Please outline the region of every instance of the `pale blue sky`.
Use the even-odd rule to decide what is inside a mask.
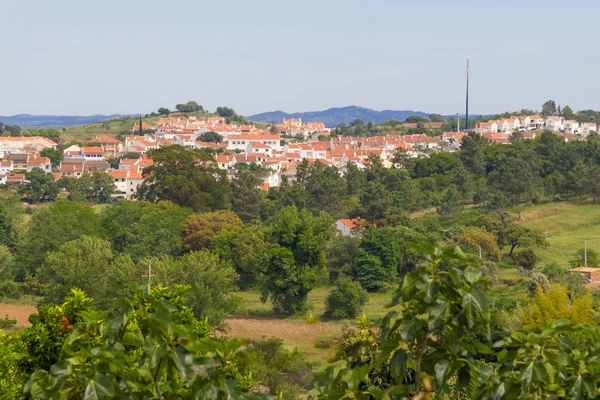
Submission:
[[[243,115],[279,109],[290,112],[315,110],[348,105],[359,105],[376,109],[408,109],[447,114],[464,111],[464,80],[465,58],[471,58],[471,112],[475,114],[539,107],[548,98],[575,108],[600,108],[600,90],[597,16],[600,8],[598,0],[501,0],[422,0],[418,1],[388,0],[236,0],[175,0],[171,1],[139,0],[0,0],[0,44],[2,64],[0,71],[0,116],[21,113],[48,114],[142,113],[194,99],[209,109],[227,104]]]

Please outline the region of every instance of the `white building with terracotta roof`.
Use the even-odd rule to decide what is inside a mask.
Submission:
[[[591,132],[597,132],[597,127],[595,123],[591,122],[585,122],[587,123],[582,123],[578,129],[577,133],[584,137],[588,137]]]
[[[574,133],[578,131],[579,127],[579,122],[578,122],[574,120],[565,120],[563,126],[565,132],[569,132]]]
[[[557,131],[561,131],[563,130],[563,126],[564,118],[559,116],[548,116],[545,123],[545,128],[550,130]]]
[[[58,144],[46,138],[36,136],[34,137],[0,137],[0,158],[4,158],[5,153],[38,153],[46,148],[56,148]]]
[[[253,143],[259,143],[263,145],[269,146],[273,151],[281,151],[281,139],[279,134],[269,135],[256,135],[252,134],[246,135],[240,135],[235,136],[231,136],[228,140],[228,150],[235,150],[246,151],[248,144]]]

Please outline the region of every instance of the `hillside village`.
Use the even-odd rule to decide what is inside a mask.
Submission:
[[[132,124],[131,135],[120,140],[105,134],[98,134],[84,146],[72,145],[64,149],[64,158],[58,167],[53,170],[50,159],[39,154],[45,148],[57,148],[58,144],[46,138],[38,137],[0,137],[0,184],[18,185],[26,182],[25,173],[37,167],[46,172],[52,172],[56,180],[64,177],[77,179],[84,174],[99,171],[107,173],[113,178],[118,192],[114,196],[130,199],[135,198],[138,187],[144,180],[143,170],[154,164],[147,154],[150,150],[172,145],[179,145],[191,149],[209,149],[213,151],[216,165],[227,172],[230,177],[234,176],[237,163],[254,163],[270,171],[263,178],[262,190],[280,186],[284,179],[291,183],[295,181],[298,164],[305,160],[335,166],[343,174],[349,162],[362,170],[373,156],[381,159],[384,167],[392,167],[395,152],[404,151],[408,157],[425,157],[434,152],[458,150],[465,132],[443,132],[441,136],[429,136],[425,134],[390,134],[386,136],[357,137],[332,135],[336,128],[327,128],[323,122],[304,122],[300,119],[288,119],[263,131],[252,125],[239,125],[228,123],[221,117],[200,118],[179,116],[164,119],[156,126],[142,122],[142,132],[154,132],[139,136],[139,124]],[[594,123],[581,123],[556,116],[542,117],[538,115],[530,115],[486,121],[478,121],[474,131],[496,144],[509,144],[513,132],[520,132],[522,139],[534,139],[542,129],[554,131],[568,141],[585,139],[591,132],[598,131]],[[221,142],[202,142],[202,135],[211,132],[219,136]],[[430,122],[428,128],[440,129],[442,123]],[[417,124],[403,123],[406,128],[416,128]],[[108,160],[120,160],[117,167]]]

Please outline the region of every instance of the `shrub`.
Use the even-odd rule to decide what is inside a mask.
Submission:
[[[17,321],[14,319],[10,319],[7,314],[3,319],[0,319],[0,330],[2,329],[6,329],[11,328],[15,325]]]
[[[368,300],[368,293],[361,287],[360,283],[354,281],[347,277],[343,276],[336,281],[335,286],[329,295],[326,300],[326,310],[324,316],[333,319],[349,319],[358,317],[364,305]]]
[[[282,399],[298,399],[310,377],[310,366],[305,359],[305,356],[296,349],[290,351],[285,348],[282,340],[276,338],[264,339],[252,342],[246,351],[239,353],[236,364],[239,370],[239,376],[251,376],[255,384],[267,387],[271,394],[280,395]]]
[[[0,299],[7,298],[16,298],[20,297],[21,293],[20,289],[18,284],[12,281],[4,281],[0,282]]]
[[[534,270],[537,260],[535,253],[532,249],[525,249],[515,253],[514,258],[515,264],[520,267],[526,270]]]

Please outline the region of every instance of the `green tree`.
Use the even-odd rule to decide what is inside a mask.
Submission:
[[[263,190],[259,189],[264,177],[271,173],[265,169],[254,164],[237,164],[235,177],[231,180],[232,192],[232,210],[246,223],[256,223],[260,221],[261,217],[261,211],[265,195]]]
[[[230,207],[231,199],[231,188],[225,171],[220,169],[214,164],[212,156],[199,150],[188,150],[181,146],[174,145],[150,151],[149,155],[153,160],[154,164],[143,171],[145,179],[138,189],[139,198],[155,202],[159,200],[168,200],[180,205],[190,208],[197,212],[211,211],[219,209],[226,209]]]
[[[571,268],[576,268],[584,266],[586,260],[585,249],[581,248],[581,249],[574,253],[569,261]],[[597,252],[592,249],[587,249],[587,266],[594,267],[600,267],[600,256]]]
[[[227,107],[217,107],[216,112],[219,116],[223,117],[232,118],[236,116],[236,115],[235,111],[231,108]]]
[[[56,251],[48,253],[42,265],[37,271],[41,283],[47,285],[48,290],[44,298],[44,302],[57,304],[63,302],[73,287],[81,288],[92,297],[97,307],[102,308],[107,308],[118,298],[130,294],[129,286],[133,283],[141,283],[139,270],[128,255],[116,257],[111,248],[110,243],[102,239],[88,236],[82,236],[72,241],[65,243]]]
[[[557,112],[556,103],[552,100],[547,100],[542,106],[542,111],[541,113],[543,117],[545,117],[553,115]]]
[[[339,235],[332,238],[326,251],[327,268],[329,273],[329,280],[333,283],[342,275],[350,276],[354,273],[356,266],[356,259],[361,240],[359,237],[353,236],[345,236]]]
[[[438,213],[442,219],[446,224],[452,224],[459,216],[463,208],[459,193],[455,185],[451,185],[446,191],[440,200],[440,204],[437,208]]]
[[[275,244],[268,249],[268,259],[266,268],[260,279],[261,297],[261,301],[265,303],[270,300],[276,313],[289,314],[296,314],[304,311],[308,308],[307,301],[307,295],[314,288],[316,284],[317,277],[313,269],[308,264],[297,264],[293,253],[288,249],[279,245]]]
[[[473,173],[480,176],[484,176],[486,170],[485,147],[489,145],[489,141],[484,137],[478,134],[472,132],[465,136],[462,140],[460,154],[460,158],[467,169]]]
[[[379,229],[372,227],[368,227],[362,234],[362,238],[356,259],[356,266],[355,277],[362,287],[371,292],[381,290],[393,283],[397,280],[402,264],[402,253],[401,245],[394,229],[390,228],[383,228]]]
[[[183,104],[177,104],[175,108],[180,112],[185,113],[200,112],[204,112],[204,108],[196,102],[194,101],[188,101],[187,103]]]
[[[199,140],[203,142],[208,142],[221,143],[223,139],[223,137],[219,134],[215,132],[210,131],[202,134],[197,140]]]
[[[41,168],[36,167],[31,170],[33,171],[27,173],[25,176],[28,182],[19,187],[19,192],[27,197],[32,203],[36,203],[46,201],[54,201],[58,195],[59,189],[52,174],[44,172]]]
[[[336,280],[335,285],[326,300],[326,304],[324,316],[333,319],[350,319],[357,318],[368,300],[368,294],[359,284],[348,277],[343,276]]]
[[[429,119],[433,122],[443,122],[446,120],[439,114],[438,114],[433,113],[429,115]]]
[[[246,225],[232,230],[222,230],[213,238],[212,242],[215,248],[215,252],[221,259],[230,263],[235,267],[237,273],[240,277],[239,286],[244,289],[250,288],[254,286],[258,283],[260,275],[265,271],[268,257],[267,251],[268,245],[265,241],[265,229],[261,227],[257,227]]]
[[[100,223],[100,218],[90,205],[62,200],[58,200],[47,207],[39,208],[35,211],[17,248],[16,261],[17,266],[24,277],[23,271],[34,273],[41,264],[48,252],[56,251],[64,244],[85,235],[99,237],[104,233]]]
[[[562,116],[567,120],[574,120],[576,116],[576,115],[573,111],[570,106],[566,105],[565,105],[562,110]]]
[[[166,201],[155,204],[144,201],[122,201],[118,204],[107,208],[102,215],[102,224],[106,232],[106,238],[110,240],[115,251],[129,254],[136,261],[143,260],[147,256],[171,255],[176,256],[184,252],[183,241],[181,235],[181,225],[183,220],[192,214],[191,210]]]
[[[297,208],[293,206],[289,206],[282,209],[278,215],[276,220],[269,230],[269,242],[278,244],[285,247],[291,251],[298,266],[307,266],[317,272],[321,272],[326,268],[325,259],[325,251],[327,243],[333,236],[334,232],[334,226],[333,221],[328,214],[322,213],[318,216],[313,216],[308,210],[304,209],[298,214]]]
[[[191,252],[178,259],[165,256],[152,260],[152,267],[156,272],[155,281],[167,286],[172,286],[177,284],[190,286],[190,295],[186,302],[197,318],[207,318],[213,328],[224,328],[223,321],[227,315],[241,310],[243,304],[242,299],[235,295],[236,285],[239,278],[231,264],[220,260],[218,256],[207,251]]]
[[[543,233],[537,230],[531,229],[521,225],[512,223],[507,226],[507,227],[503,235],[506,241],[510,246],[509,256],[512,256],[514,251],[517,246],[522,247],[547,247],[548,243]]]
[[[183,220],[181,225],[183,241],[185,248],[194,251],[205,249],[210,249],[213,247],[212,240],[220,231],[231,231],[244,225],[242,221],[233,211],[215,211],[201,214],[194,214],[189,216]]]
[[[64,153],[62,150],[49,147],[44,149],[40,152],[41,157],[46,157],[50,159],[53,168],[58,168],[64,158]]]
[[[335,219],[347,216],[346,208],[347,198],[346,193],[347,189],[344,180],[339,174],[337,168],[326,166],[317,161],[309,168],[308,173],[304,187],[308,195],[308,207],[316,216],[320,211],[325,211]]]
[[[3,196],[2,200],[0,200],[0,244],[7,246],[12,251],[14,251],[18,243],[21,232],[23,209],[20,202],[20,196],[14,195]]]
[[[158,110],[158,114],[161,115],[169,115],[171,111],[167,108],[163,107],[160,107]]]

